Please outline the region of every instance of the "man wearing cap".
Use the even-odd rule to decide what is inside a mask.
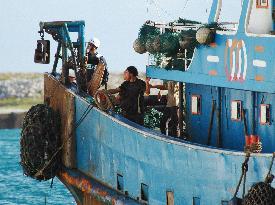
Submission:
[[[145,124],[144,123],[144,94],[146,87],[146,83],[142,80],[137,78],[138,74],[138,73],[137,69],[133,66],[129,66],[124,72],[124,79],[125,81],[116,89],[109,90],[108,89],[109,93],[114,94],[119,93],[118,97],[117,98],[119,102],[119,104],[122,110],[122,115],[126,118],[132,121],[141,125]]]
[[[86,73],[87,78],[87,82],[89,82],[91,79],[95,69],[99,62],[103,63],[105,65],[105,69],[103,79],[102,85],[104,85],[107,83],[109,74],[107,68],[107,64],[105,58],[97,52],[97,50],[100,46],[100,42],[99,39],[95,38],[92,38],[89,42],[86,52],[86,64],[88,64],[87,69],[87,75]]]

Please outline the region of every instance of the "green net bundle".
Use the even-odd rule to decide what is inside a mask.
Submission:
[[[147,51],[146,46],[147,40],[154,39],[154,37],[160,34],[160,30],[152,26],[151,26],[144,24],[141,28],[139,32],[138,39],[136,39],[133,46],[135,51],[138,53],[142,54],[146,52]],[[150,46],[149,50],[151,48]]]
[[[202,24],[202,23],[197,21],[191,20],[180,18],[174,22],[177,23],[181,23],[185,25],[188,24]]]
[[[217,30],[225,30],[221,25],[217,23],[206,24],[196,21],[194,21],[180,18],[175,21],[166,25],[171,25],[171,28],[166,28],[164,33],[161,33],[160,29],[150,25],[144,24],[141,28],[139,32],[138,39],[134,43],[134,50],[138,53],[142,54],[148,52],[154,56],[155,65],[167,69],[180,69],[186,66],[186,62],[182,59],[188,59],[188,63],[193,55],[195,48],[201,45],[210,45],[215,39],[215,34]],[[178,31],[174,30],[173,25],[182,26],[187,26],[186,28],[187,30]],[[178,58],[179,54],[185,54],[187,50],[187,56],[183,55],[183,58]]]
[[[178,33],[168,32],[166,32],[161,35],[160,34],[161,49],[161,53],[167,53],[168,55],[175,54],[179,51],[179,42]]]
[[[181,49],[185,49],[194,50],[194,48],[198,46],[199,43],[197,42],[196,37],[196,31],[191,29],[189,30],[180,31],[182,32],[179,35],[179,44]]]
[[[160,121],[163,115],[164,114],[160,112],[153,108],[145,112],[144,122],[144,126],[151,129],[155,129],[160,127]]]

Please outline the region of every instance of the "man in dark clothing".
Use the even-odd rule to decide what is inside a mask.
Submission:
[[[111,90],[108,91],[112,94],[120,93],[119,94],[117,98],[119,102],[120,106],[122,110],[122,115],[126,118],[141,125],[145,124],[144,123],[144,94],[146,87],[146,85],[144,81],[137,78],[138,74],[137,70],[134,66],[130,66],[125,70],[124,75],[124,81],[119,88]]]

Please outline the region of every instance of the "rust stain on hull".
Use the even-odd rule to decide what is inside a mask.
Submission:
[[[124,204],[120,202],[122,201],[117,201],[116,199],[111,197],[106,191],[103,191],[95,187],[86,179],[78,177],[74,177],[70,175],[66,172],[60,172],[59,175],[60,179],[64,182],[79,189],[83,194],[84,192],[83,200],[83,204],[81,205],[89,205],[93,204],[98,205],[106,204],[113,205],[122,205]],[[99,197],[95,197],[92,195],[95,195]]]
[[[76,148],[74,123],[75,115],[75,99],[74,95],[67,90],[60,82],[49,74],[44,74],[44,102],[54,109],[54,110],[60,114],[61,120],[61,139],[64,144],[62,151],[62,162],[66,167],[71,168],[76,168]]]

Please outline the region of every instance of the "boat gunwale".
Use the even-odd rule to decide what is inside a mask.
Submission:
[[[182,139],[171,137],[160,133],[156,133],[156,131],[150,129],[139,125],[132,122],[126,119],[121,119],[121,120],[101,110],[96,107],[93,108],[93,109],[112,120],[114,122],[126,128],[134,131],[138,133],[143,135],[145,138],[150,137],[160,141],[163,141],[168,143],[186,147],[187,148],[191,149],[204,151],[212,153],[231,155],[242,156],[246,156],[246,152],[237,151],[226,149],[217,148],[196,143],[186,141]],[[274,153],[251,153],[251,157],[272,157]],[[79,98],[83,101],[88,104],[90,104],[86,99],[74,93],[75,96]]]
[[[156,131],[150,129],[134,123],[121,116],[121,119],[116,118],[115,115],[113,116],[101,110],[96,107],[92,108],[94,109],[101,114],[110,119],[114,122],[126,128],[136,132],[143,135],[143,137],[147,138],[148,137],[161,141],[171,144],[172,144],[184,147],[189,149],[198,150],[206,152],[219,154],[226,155],[242,156],[246,157],[246,153],[241,151],[237,151],[226,149],[217,148],[200,144],[186,141],[182,139],[172,137],[164,135],[160,133],[156,133]],[[77,94],[67,87],[60,83],[66,90],[76,97],[80,99],[80,100],[88,105],[92,104],[86,99],[84,97]],[[274,153],[251,153],[251,157],[265,157],[272,158],[273,154]],[[47,75],[52,78],[52,79],[57,80],[54,76],[49,73],[44,73]]]

